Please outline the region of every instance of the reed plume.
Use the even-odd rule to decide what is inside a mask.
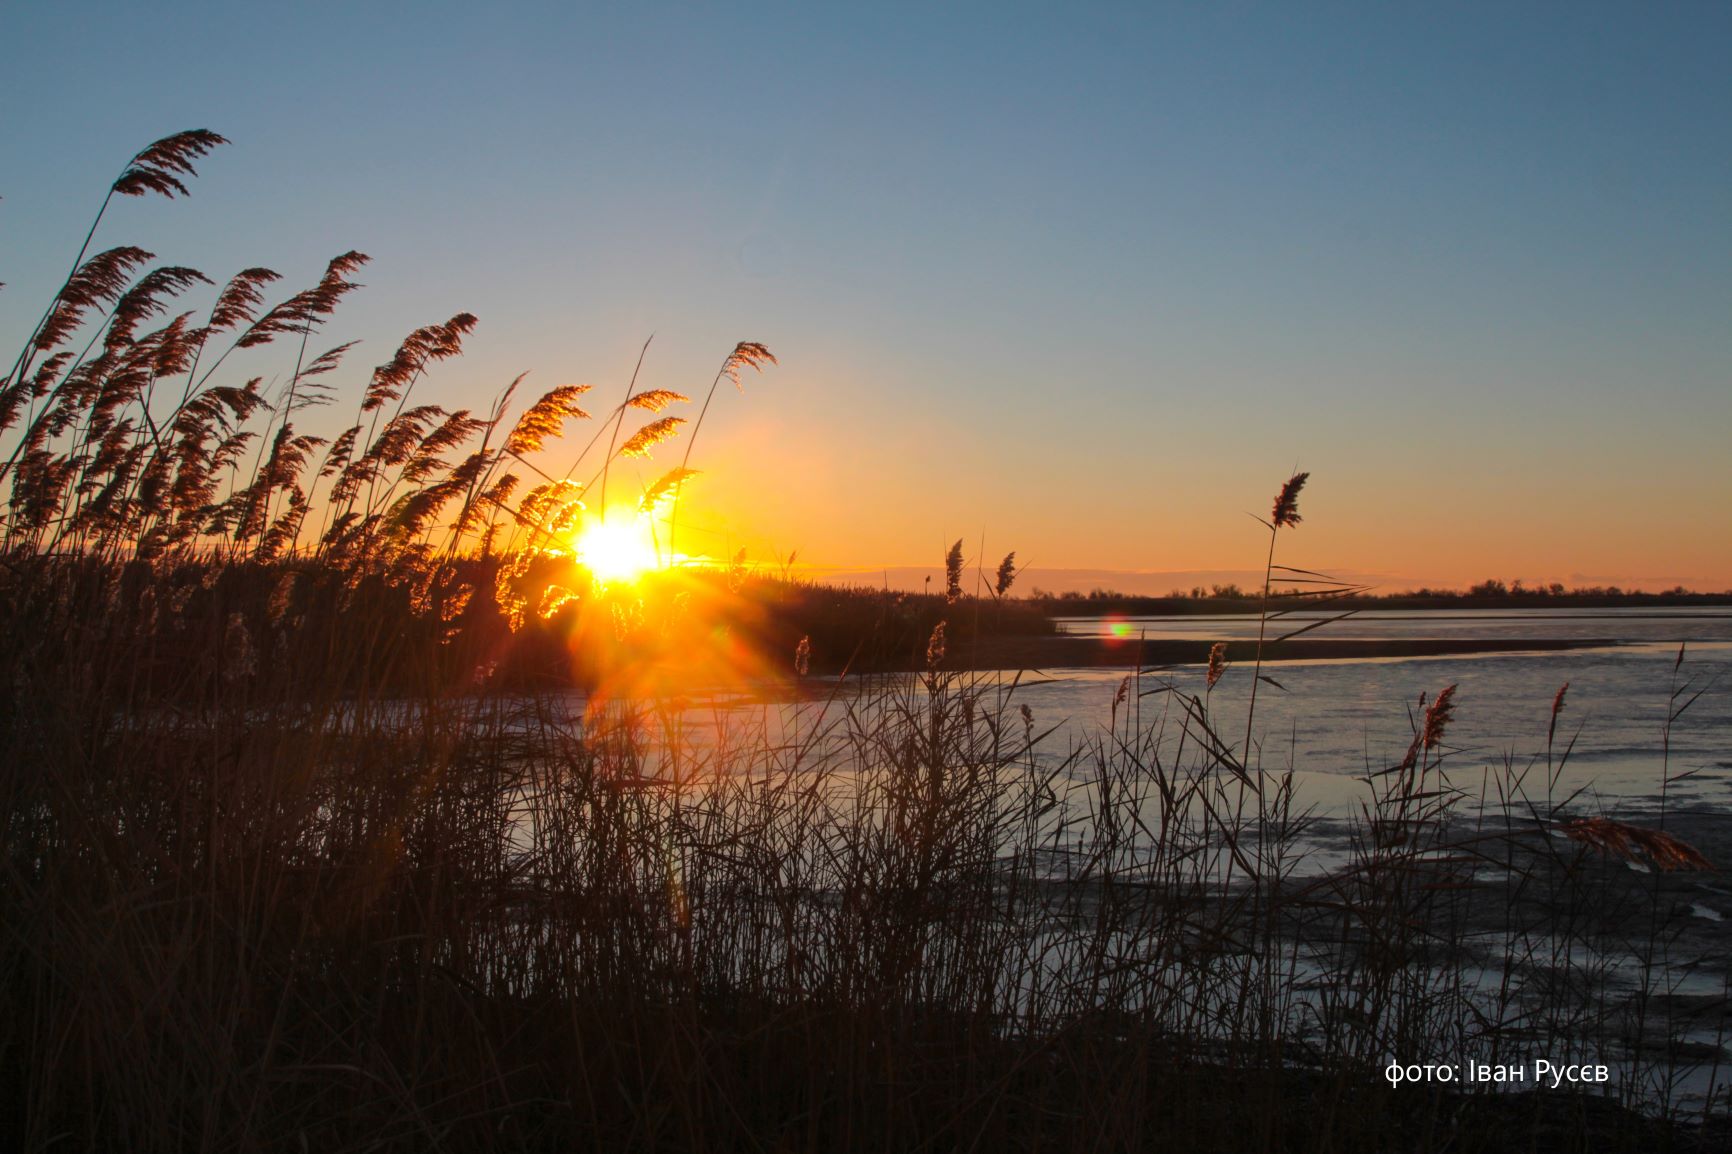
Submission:
[[[154,258],[154,254],[133,246],[121,246],[100,252],[78,266],[57,295],[32,340],[33,351],[45,352],[58,346],[80,328],[87,312],[93,309],[104,308],[118,300],[131,284],[135,271]]]
[[[1426,711],[1421,735],[1423,747],[1427,750],[1435,749],[1441,744],[1448,724],[1453,719],[1454,705],[1453,699],[1457,686],[1453,683],[1440,691]]]
[[[637,430],[618,450],[618,455],[626,457],[647,457],[651,448],[674,437],[677,433],[679,425],[686,423],[686,419],[679,417],[665,417],[649,423]]]
[[[1281,488],[1274,501],[1271,522],[1275,528],[1296,526],[1302,519],[1298,511],[1297,502],[1298,496],[1308,479],[1308,472],[1300,472],[1293,475]]]
[[[245,349],[265,345],[284,335],[302,335],[317,327],[335,311],[343,298],[362,286],[350,278],[370,259],[364,254],[351,250],[331,259],[319,282],[311,288],[294,294],[270,309],[249,325],[235,343],[234,348]]]
[[[133,157],[112,186],[111,193],[128,196],[141,196],[153,192],[170,199],[188,194],[188,189],[179,177],[197,175],[192,162],[203,157],[221,145],[229,143],[224,137],[207,130],[187,130],[156,141]]]
[[[692,477],[699,474],[698,470],[677,467],[665,473],[646,489],[639,503],[639,512],[645,514],[653,513],[663,504],[676,498],[683,484]]]
[[[740,342],[724,361],[721,373],[730,379],[739,390],[743,392],[741,370],[747,367],[761,373],[766,364],[775,365],[778,361],[763,344],[756,342]]]
[[[946,622],[941,620],[937,623],[929,637],[926,653],[926,666],[929,671],[935,671],[944,659],[946,652]]]
[[[545,620],[553,617],[568,605],[578,601],[578,595],[567,587],[557,584],[550,584],[544,592],[537,611],[538,617]]]
[[[243,270],[230,279],[219,293],[205,327],[206,334],[222,332],[251,322],[264,301],[262,287],[280,279],[279,274],[267,268],[256,267]]]
[[[961,577],[964,561],[962,549],[962,540],[958,539],[947,552],[945,560],[946,586],[946,602],[953,605],[961,596]]]
[[[993,588],[995,596],[1001,598],[1007,594],[1016,578],[1017,572],[1015,566],[1015,550],[1005,556],[997,569]]]
[[[672,404],[689,402],[689,397],[673,390],[657,388],[637,393],[629,397],[625,403],[626,407],[657,413]]]
[[[105,349],[114,350],[133,343],[139,325],[164,311],[168,300],[197,285],[212,283],[199,270],[178,266],[163,266],[151,270],[137,280],[118,298],[109,317],[104,343]]]
[[[414,331],[401,343],[390,361],[377,367],[364,393],[361,409],[363,413],[383,408],[387,403],[403,400],[417,378],[433,363],[460,355],[464,337],[471,333],[478,322],[475,316],[466,312],[456,314],[444,323],[425,326]]]
[[[535,486],[528,491],[520,503],[517,511],[521,519],[527,524],[540,524],[553,518],[562,507],[575,503],[580,504],[579,495],[583,490],[581,485],[568,481],[557,481]]]
[[[1565,706],[1566,698],[1570,683],[1565,681],[1554,697],[1550,711],[1547,742],[1549,750],[1555,738],[1557,725],[1560,713]]]
[[[1570,839],[1626,861],[1639,863],[1645,859],[1662,871],[1693,871],[1716,872],[1714,865],[1698,850],[1679,839],[1660,830],[1650,829],[1603,817],[1589,817],[1564,822],[1557,828]]]
[[[576,403],[577,398],[590,390],[591,386],[584,384],[571,384],[557,387],[546,394],[524,411],[507,436],[505,450],[516,457],[540,450],[547,439],[560,437],[566,420],[588,420],[590,415]]]
[[[1222,642],[1216,642],[1211,646],[1208,656],[1206,683],[1208,689],[1213,689],[1224,675],[1228,666],[1226,659],[1226,644]]]

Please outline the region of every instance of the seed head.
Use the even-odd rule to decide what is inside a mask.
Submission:
[[[946,603],[954,604],[961,596],[961,579],[963,563],[962,540],[958,539],[946,554]]]
[[[1295,526],[1300,523],[1302,519],[1297,509],[1297,498],[1308,479],[1308,472],[1300,472],[1293,475],[1282,487],[1274,501],[1271,521],[1274,527]]]
[[[1225,642],[1217,642],[1212,645],[1208,655],[1207,686],[1210,689],[1214,688],[1226,671],[1227,663],[1225,658],[1226,646]]]
[[[926,656],[927,665],[929,670],[935,670],[944,659],[946,651],[946,621],[940,621],[935,627],[929,639]]]
[[[1660,830],[1636,826],[1602,817],[1590,817],[1565,821],[1559,828],[1566,837],[1600,851],[1635,863],[1645,858],[1663,871],[1713,871],[1715,867],[1708,858],[1692,846]]]
[[[1453,684],[1440,691],[1426,712],[1423,733],[1423,744],[1425,749],[1434,749],[1442,742],[1447,725],[1453,717],[1453,695],[1457,686]]]

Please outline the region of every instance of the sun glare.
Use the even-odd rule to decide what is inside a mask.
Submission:
[[[594,522],[581,533],[576,542],[576,558],[600,581],[630,581],[647,571],[659,568],[660,561],[646,521],[639,517]]]

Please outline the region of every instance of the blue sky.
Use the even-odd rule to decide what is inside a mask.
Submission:
[[[104,187],[133,150],[176,129],[208,126],[236,142],[204,162],[190,202],[127,201],[101,234],[220,275],[264,263],[301,282],[348,247],[372,254],[367,286],[328,332],[366,340],[349,367],[354,387],[407,329],[466,308],[482,317],[468,357],[432,380],[428,399],[478,407],[520,370],[541,387],[578,379],[615,392],[650,333],[649,383],[699,392],[737,339],[763,340],[784,363],[718,406],[694,460],[707,474],[693,496],[715,545],[848,565],[927,563],[958,535],[1053,567],[1250,568],[1259,548],[1244,510],[1258,511],[1295,463],[1315,473],[1299,562],[1454,581],[1488,575],[1732,586],[1732,469],[1722,445],[1732,425],[1732,8],[1725,5],[749,5],[10,5],[0,19],[10,58],[0,82],[0,340],[13,346],[65,269]]]

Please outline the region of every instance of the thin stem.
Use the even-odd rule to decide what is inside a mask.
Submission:
[[[643,344],[629,380],[625,398],[622,402],[615,417],[607,455],[604,460],[600,476],[599,512],[602,520],[605,521],[607,510],[606,497],[607,483],[619,432],[623,424],[625,414],[635,393],[636,383],[649,346],[654,336],[653,331]]]
[[[692,451],[717,387],[727,371],[729,361],[733,358],[735,352],[730,352],[713,380],[697,421],[688,437],[686,448],[680,467],[683,472],[688,468]],[[677,529],[677,516],[684,484],[675,489],[669,513],[669,561],[677,557],[675,538]]]
[[[1247,775],[1250,769],[1253,722],[1265,639],[1267,616],[1267,606],[1273,563],[1273,557],[1278,527],[1271,524],[1270,541],[1261,601],[1258,641],[1250,697],[1247,712],[1246,732],[1242,756]],[[1259,793],[1261,788],[1259,776]]]

